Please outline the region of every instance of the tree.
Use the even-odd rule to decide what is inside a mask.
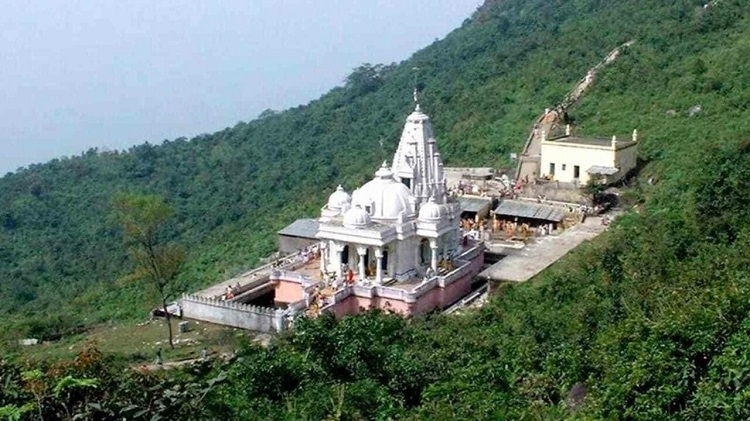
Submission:
[[[174,216],[174,212],[159,196],[151,195],[141,195],[119,194],[114,198],[114,206],[119,220],[122,225],[126,243],[129,247],[130,254],[136,266],[136,273],[137,277],[151,284],[158,292],[166,319],[168,328],[170,348],[174,348],[170,314],[167,308],[167,300],[169,288],[178,274],[184,260],[184,252],[180,246],[164,242],[163,235],[164,228]]]
[[[384,66],[381,64],[377,64],[373,65],[369,63],[364,63],[353,70],[351,74],[347,77],[345,83],[347,88],[351,90],[354,95],[362,95],[376,90],[384,83],[383,74]]]
[[[588,196],[592,205],[597,205],[599,200],[600,194],[606,190],[608,186],[603,176],[597,175],[591,175],[587,183],[583,186],[581,188],[582,193]]]

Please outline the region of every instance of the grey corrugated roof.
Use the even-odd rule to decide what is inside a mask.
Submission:
[[[620,170],[614,167],[602,166],[591,166],[587,171],[588,174],[615,175]]]
[[[316,239],[319,223],[317,219],[302,218],[295,221],[283,229],[278,231],[278,235],[314,239]]]
[[[468,197],[464,196],[457,196],[457,199],[460,204],[462,212],[473,212],[475,213],[480,211],[484,208],[491,204],[492,199],[488,198]]]
[[[495,210],[495,214],[534,219],[544,220],[558,222],[562,220],[564,216],[564,209],[554,206],[540,204],[529,202],[513,200],[503,200]]]

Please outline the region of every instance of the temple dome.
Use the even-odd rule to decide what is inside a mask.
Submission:
[[[434,197],[430,197],[428,202],[423,205],[420,209],[418,217],[420,221],[433,222],[439,221],[444,213],[445,213],[441,206],[436,203]]]
[[[344,226],[351,228],[361,228],[367,226],[371,221],[370,216],[361,206],[355,206],[350,209],[346,211],[343,217],[343,222]]]
[[[351,196],[345,191],[341,185],[339,185],[334,193],[331,194],[328,200],[327,206],[329,210],[342,211],[346,206],[351,204]]]
[[[404,213],[408,215],[413,213],[413,205],[415,201],[414,197],[408,187],[394,179],[393,174],[384,162],[383,165],[376,173],[374,179],[364,185],[353,193],[352,202],[368,210],[373,219],[385,219],[389,220],[398,218],[399,214]]]

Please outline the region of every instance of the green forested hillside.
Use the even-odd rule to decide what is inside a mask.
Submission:
[[[532,119],[545,107],[560,99],[576,80],[613,47],[634,36],[640,30],[662,31],[653,25],[647,10],[634,12],[584,1],[539,3],[498,2],[488,5],[452,34],[398,65],[360,67],[349,77],[345,85],[308,104],[191,140],[179,139],[155,146],[146,143],[121,153],[90,151],[82,155],[31,167],[0,179],[0,280],[0,312],[10,316],[0,320],[24,321],[24,325],[9,332],[39,336],[64,327],[114,318],[137,316],[154,303],[126,278],[129,269],[120,233],[111,217],[111,197],[120,190],[162,195],[177,210],[178,218],[172,235],[189,249],[189,263],[176,292],[208,283],[236,271],[273,251],[275,231],[298,217],[315,215],[327,194],[341,181],[348,189],[365,180],[395,149],[405,115],[410,111],[415,67],[419,67],[424,108],[433,116],[441,150],[448,164],[497,165],[520,148]],[[693,4],[661,5],[666,14],[684,13],[687,27],[676,26],[675,30],[688,30],[696,16]],[[588,36],[596,28],[609,28],[598,37]]]
[[[637,41],[605,72],[570,114],[585,132],[605,135],[639,129],[644,167],[640,180],[654,176],[656,184],[636,182],[629,192],[639,203],[604,236],[572,253],[537,279],[523,285],[507,286],[481,311],[458,317],[433,316],[411,320],[377,314],[334,320],[301,321],[294,336],[279,340],[269,350],[248,346],[234,365],[181,373],[163,382],[80,362],[50,371],[49,383],[67,374],[102,378],[102,387],[50,398],[42,408],[47,417],[71,408],[99,415],[151,408],[166,417],[245,419],[566,419],[745,419],[750,417],[750,271],[750,76],[746,62],[750,54],[750,10],[743,0],[722,0],[707,8],[694,0],[499,0],[487,2],[464,26],[399,65],[359,69],[348,82],[311,104],[196,139],[135,148],[127,154],[85,156],[32,168],[1,179],[3,304],[13,319],[41,308],[79,320],[85,312],[100,318],[132,315],[143,306],[137,289],[112,286],[128,272],[117,231],[108,218],[108,203],[115,190],[137,190],[163,194],[180,214],[172,235],[190,246],[191,264],[182,279],[182,286],[204,283],[272,249],[273,239],[267,235],[297,216],[314,212],[334,183],[342,179],[348,188],[365,179],[384,156],[377,142],[384,138],[387,157],[393,149],[404,114],[409,110],[411,67],[422,68],[423,106],[433,116],[441,149],[449,164],[500,164],[509,151],[520,149],[533,117],[560,98],[583,73],[613,47],[632,39]],[[0,393],[0,407],[34,401],[16,366],[0,365],[0,374],[10,386]],[[228,378],[205,390],[206,382],[222,373]],[[183,400],[201,405],[177,404],[174,389]],[[702,111],[692,116],[688,110],[698,104]],[[103,305],[99,298],[118,298]]]

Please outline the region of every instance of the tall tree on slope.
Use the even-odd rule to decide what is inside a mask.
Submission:
[[[174,348],[170,313],[167,308],[167,299],[170,287],[180,270],[184,261],[184,252],[181,247],[163,241],[163,232],[165,227],[174,216],[174,212],[160,197],[152,195],[117,194],[114,199],[114,206],[118,219],[122,225],[126,243],[129,247],[130,254],[134,262],[137,277],[150,284],[158,292],[166,319],[168,330],[170,347]]]

